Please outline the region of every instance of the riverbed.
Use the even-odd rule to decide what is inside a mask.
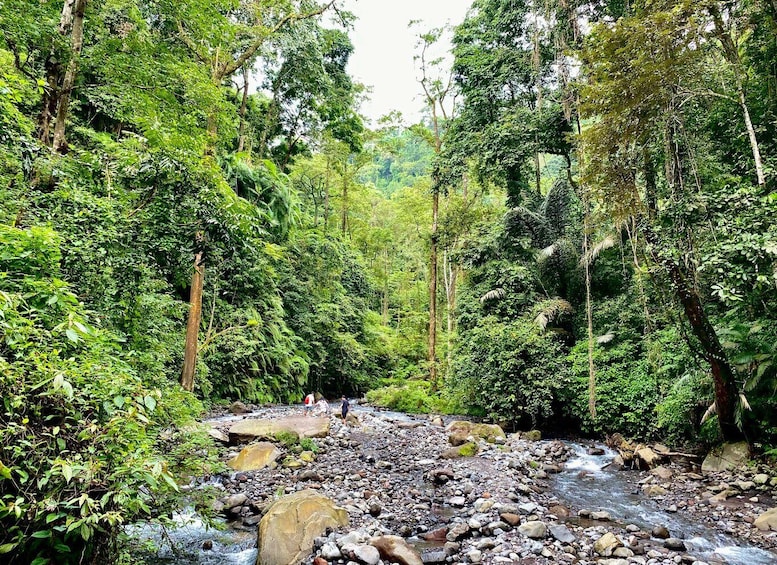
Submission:
[[[430,418],[352,407],[361,423],[347,426],[333,415],[329,437],[316,440],[319,450],[315,461],[299,469],[276,468],[211,478],[225,496],[244,494],[247,502],[228,511],[221,531],[206,527],[197,516],[184,510],[177,518],[185,526],[161,539],[160,532],[137,526],[131,533],[137,539],[157,540],[161,550],[137,556],[144,563],[248,565],[256,562],[256,525],[265,509],[281,495],[312,488],[348,510],[350,526],[321,539],[307,561],[324,557],[330,564],[351,560],[337,553],[338,541],[357,532],[359,539],[380,535],[398,535],[412,543],[425,563],[608,563],[614,565],[680,563],[750,565],[777,563],[774,532],[759,532],[751,525],[755,515],[770,506],[773,492],[743,493],[748,502],[729,509],[708,505],[709,515],[700,514],[701,503],[690,513],[676,507],[680,497],[689,497],[688,490],[658,498],[645,496],[639,486],[649,474],[614,470],[608,464],[615,454],[605,449],[592,451],[589,444],[561,441],[531,441],[513,433],[495,443],[479,442],[476,456],[442,460],[441,455],[451,447],[444,421],[433,423]],[[255,417],[272,418],[299,412],[298,407],[273,407],[247,415],[223,417],[209,424],[225,429],[236,420]],[[613,547],[599,551],[596,544],[610,533],[614,538]],[[668,531],[669,540],[653,535],[656,528]],[[234,454],[239,447],[224,447],[224,457]]]

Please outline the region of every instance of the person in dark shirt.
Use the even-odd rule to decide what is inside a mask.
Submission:
[[[344,423],[346,421],[346,417],[348,413],[350,405],[348,400],[343,394],[341,401],[342,401],[341,408],[342,419]]]

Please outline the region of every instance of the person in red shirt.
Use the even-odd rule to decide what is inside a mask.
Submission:
[[[313,393],[309,393],[304,400],[304,416],[308,416],[313,407],[315,403],[315,397]]]

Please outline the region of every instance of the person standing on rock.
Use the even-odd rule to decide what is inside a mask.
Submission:
[[[345,423],[348,412],[350,407],[348,399],[343,394],[341,401],[341,409],[342,419],[344,423]]]
[[[315,395],[311,392],[305,397],[304,402],[304,416],[308,416],[313,407],[315,403]]]

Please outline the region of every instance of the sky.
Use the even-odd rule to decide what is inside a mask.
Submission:
[[[456,25],[462,21],[472,0],[347,0],[345,6],[358,18],[349,34],[355,48],[348,67],[350,73],[357,81],[373,88],[370,98],[362,104],[361,111],[373,123],[381,116],[393,110],[400,110],[408,123],[418,121],[423,105],[421,86],[417,81],[418,75],[413,59],[417,38],[407,24],[412,20],[422,20],[423,24],[415,32],[445,25],[446,21]]]

